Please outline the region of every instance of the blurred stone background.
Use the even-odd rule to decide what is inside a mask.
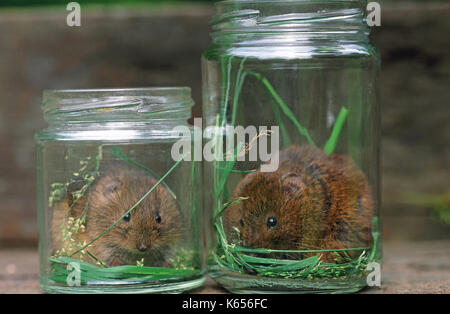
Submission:
[[[201,86],[200,55],[210,42],[208,21],[212,13],[212,6],[207,4],[108,7],[90,6],[82,9],[82,27],[67,27],[65,6],[13,9],[0,7],[0,246],[34,246],[37,241],[35,186],[35,162],[33,134],[46,126],[39,106],[43,89],[191,85],[197,105],[193,111],[195,116],[201,115]],[[445,224],[442,217],[449,215],[450,167],[450,49],[448,37],[450,33],[450,6],[448,2],[382,2],[382,26],[373,29],[372,40],[381,52],[382,62],[381,82],[383,151],[383,217],[384,237],[386,241],[450,239],[450,226]]]

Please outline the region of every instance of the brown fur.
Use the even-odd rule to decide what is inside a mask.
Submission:
[[[169,250],[182,238],[182,217],[174,199],[163,185],[159,184],[131,213],[131,217],[128,222],[122,219],[116,226],[90,246],[88,250],[108,266],[129,265],[134,265],[143,258],[146,266],[160,266],[167,261]],[[111,167],[102,174],[71,210],[70,215],[75,218],[81,216],[86,206],[86,231],[73,236],[74,240],[79,243],[88,242],[99,235],[116,221],[129,209],[143,197],[147,191],[158,182],[146,173],[133,171],[126,168],[118,166]],[[53,238],[55,252],[65,245],[61,240],[61,227],[64,216],[73,200],[69,187],[67,198],[55,206],[53,220]],[[90,257],[77,255],[73,257],[90,262],[94,261]],[[155,217],[159,214],[162,222],[157,222]]]
[[[224,226],[228,235],[233,241],[237,241],[238,234],[232,227],[238,228],[243,246],[287,250],[308,250],[339,249],[368,246],[371,239],[370,229],[373,206],[370,188],[362,171],[358,170],[351,159],[340,155],[326,156],[321,150],[308,146],[291,146],[280,152],[280,168],[274,173],[264,173],[259,170],[244,177],[235,189],[232,198],[247,197],[250,198],[229,207],[223,215]],[[336,255],[332,253],[321,253],[321,260],[334,263]],[[315,255],[311,253],[302,255],[294,254],[283,254],[282,258],[297,259]],[[269,217],[275,217],[279,223],[270,229],[266,224]],[[352,257],[362,252],[349,252]]]

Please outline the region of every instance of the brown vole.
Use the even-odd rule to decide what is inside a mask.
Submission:
[[[144,196],[147,191],[158,182],[147,173],[116,165],[109,166],[75,204],[70,211],[68,217],[64,218],[75,199],[74,192],[80,189],[81,185],[69,186],[66,199],[55,205],[53,219],[53,230],[52,235],[55,251],[65,248],[66,253],[69,245],[87,243],[99,235],[113,224]],[[163,185],[159,184],[131,213],[123,218],[117,225],[87,248],[88,251],[107,266],[130,265],[136,265],[137,261],[144,259],[144,264],[150,266],[163,266],[170,254],[170,249],[174,247],[183,235],[182,217],[175,200],[169,192]],[[84,212],[86,216],[84,224],[77,233],[69,234],[70,238],[65,239],[61,227],[65,220],[65,228],[70,230],[75,218],[82,217]],[[86,253],[72,256],[89,262],[93,262],[92,258]]]
[[[278,171],[270,173],[264,173],[259,170],[247,175],[239,182],[232,196],[233,200],[243,197],[249,198],[231,206],[224,212],[223,219],[225,230],[232,241],[241,241],[242,245],[255,248],[290,250],[321,250],[365,247],[370,244],[371,236],[370,232],[373,204],[369,185],[363,172],[358,170],[351,158],[334,154],[328,157],[319,149],[308,146],[290,146],[280,152],[279,158],[280,162]],[[283,254],[281,258],[298,259],[321,254],[321,261],[334,262],[336,257],[335,253],[309,253],[307,254]],[[347,252],[351,257],[362,252]]]

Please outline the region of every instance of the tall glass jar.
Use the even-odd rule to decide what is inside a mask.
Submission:
[[[204,126],[215,132],[205,132],[205,140],[210,142],[215,155],[213,162],[205,164],[206,187],[212,186],[211,193],[205,192],[205,202],[210,226],[207,264],[210,275],[228,290],[242,293],[265,292],[355,292],[366,286],[379,270],[380,248],[379,218],[379,109],[378,85],[379,55],[368,39],[369,30],[365,22],[365,1],[352,0],[289,0],[274,1],[230,0],[216,3],[217,14],[212,20],[212,43],[202,57],[204,86],[203,90]],[[268,161],[258,157],[256,162],[244,157],[259,142],[273,152],[271,160],[277,167],[267,171]],[[250,132],[252,125],[259,131],[263,127],[272,130],[271,137],[279,135],[279,141],[269,142],[266,132]],[[223,143],[236,136],[247,139],[231,147]],[[237,126],[242,126],[247,132],[239,136]]]
[[[179,292],[200,286],[204,280],[201,202],[201,169],[199,163],[190,158],[173,157],[172,150],[174,143],[187,142],[190,146],[192,128],[187,125],[193,103],[189,88],[141,88],[141,89],[44,91],[42,107],[49,127],[36,134],[38,182],[38,210],[40,265],[40,287],[47,292],[78,293],[124,293]],[[188,131],[182,134],[174,128],[182,126]]]

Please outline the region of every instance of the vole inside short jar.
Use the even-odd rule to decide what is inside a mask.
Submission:
[[[215,240],[210,242],[208,264],[210,275],[231,292],[355,292],[366,286],[369,263],[379,263],[379,155],[378,54],[367,38],[369,31],[364,21],[365,1],[258,1],[230,0],[216,4],[217,14],[212,21],[213,44],[203,53],[204,93],[204,119],[207,125],[222,130],[237,126],[250,127],[279,127],[280,146],[271,148],[278,151],[279,168],[272,172],[262,172],[263,161],[216,160],[209,167],[206,177],[211,177],[212,192],[206,194],[210,208],[211,235]],[[235,156],[246,153],[247,147],[264,135],[258,134],[225,154]],[[216,142],[215,147],[221,147],[224,141],[222,132],[207,138]]]
[[[79,293],[179,292],[197,287],[204,281],[204,269],[202,257],[201,221],[201,201],[200,190],[191,188],[200,186],[201,170],[199,163],[185,160],[173,160],[171,152],[172,145],[183,138],[173,128],[181,125],[189,128],[187,122],[192,104],[189,88],[146,88],[147,89],[49,91],[44,93],[43,108],[49,127],[36,135],[38,155],[38,192],[41,272],[40,285],[45,291]]]

